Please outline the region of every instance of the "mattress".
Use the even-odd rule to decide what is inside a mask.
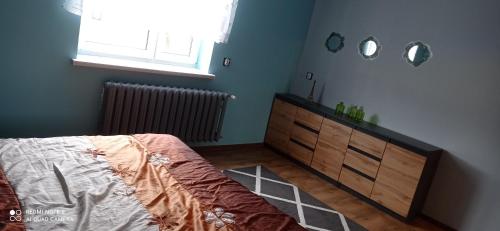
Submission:
[[[170,135],[146,134],[124,136],[84,136],[45,138],[13,139],[0,139],[0,229],[11,230],[262,230],[304,230],[295,220],[236,182],[227,177],[177,138]]]

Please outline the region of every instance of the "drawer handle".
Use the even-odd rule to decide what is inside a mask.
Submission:
[[[312,132],[316,134],[319,134],[319,131],[316,130],[307,126],[308,125],[305,125],[297,121],[294,121],[294,124],[307,130]]]
[[[350,145],[348,145],[348,148],[362,155],[377,161],[381,162],[382,160],[382,159],[375,156],[357,148]]]
[[[290,141],[309,150],[314,151],[314,149],[304,144],[303,144],[300,142],[292,138],[290,138]]]
[[[358,175],[359,175],[373,182],[375,182],[376,179],[367,175],[364,173],[352,167],[345,164],[343,164],[343,168],[345,168],[357,174]]]

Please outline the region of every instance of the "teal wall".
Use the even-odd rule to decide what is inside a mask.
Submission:
[[[37,137],[93,134],[97,132],[100,110],[100,95],[103,82],[109,80],[219,90],[229,92],[239,97],[228,105],[221,144],[262,142],[274,92],[287,91],[289,79],[293,76],[305,39],[315,0],[240,0],[232,32],[229,43],[215,46],[210,71],[216,75],[216,80],[209,80],[77,67],[72,66],[71,59],[76,55],[79,24],[79,18],[67,12],[61,7],[63,0],[5,0],[0,3],[0,115],[0,137]],[[223,57],[232,57],[233,64],[225,69],[221,64]]]

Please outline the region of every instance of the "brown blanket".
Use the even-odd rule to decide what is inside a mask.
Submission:
[[[25,230],[24,224],[22,221],[22,214],[18,211],[21,211],[21,207],[17,198],[5,175],[0,168],[0,230],[11,230],[9,231]]]

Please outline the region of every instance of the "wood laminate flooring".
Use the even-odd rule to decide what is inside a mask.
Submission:
[[[222,170],[254,166],[260,164],[297,186],[301,189],[358,223],[367,229],[376,231],[381,230],[446,230],[431,222],[425,219],[417,218],[411,223],[405,223],[385,213],[371,205],[328,182],[298,165],[284,156],[278,154],[265,146],[264,145],[252,145],[209,147],[194,148],[196,151],[218,168]]]

